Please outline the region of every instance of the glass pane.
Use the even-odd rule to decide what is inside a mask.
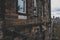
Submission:
[[[25,6],[23,5],[25,5],[24,0],[18,0],[18,12],[24,12],[24,10]]]
[[[34,7],[36,7],[36,0],[34,0]]]

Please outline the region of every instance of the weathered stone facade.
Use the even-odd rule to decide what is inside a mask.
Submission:
[[[50,13],[50,6],[49,8],[50,4],[50,0],[36,0],[37,4],[37,12],[38,16],[35,17],[34,14],[34,0],[26,0],[26,15],[23,16],[27,16],[27,19],[18,19],[18,16],[21,14],[18,14],[17,9],[17,0],[4,0],[3,2],[4,6],[3,11],[5,11],[1,13],[5,13],[2,15],[4,15],[3,22],[3,27],[2,25],[3,33],[3,39],[5,40],[49,40],[48,36],[50,36],[48,35],[50,34],[46,35],[46,33],[50,32],[46,30],[49,30],[50,22],[51,18],[49,17],[51,16]],[[42,15],[42,5],[43,7],[43,18]],[[47,39],[45,38],[47,37]],[[3,0],[1,0],[1,1],[2,1]]]

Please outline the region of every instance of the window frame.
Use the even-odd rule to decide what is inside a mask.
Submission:
[[[16,10],[18,15],[23,15],[27,16],[26,9],[27,5],[26,7],[26,0],[25,1],[25,12],[18,12],[18,0],[16,0]]]

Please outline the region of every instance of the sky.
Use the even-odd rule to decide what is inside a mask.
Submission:
[[[60,0],[51,0],[51,17],[55,16],[56,17],[60,17]]]

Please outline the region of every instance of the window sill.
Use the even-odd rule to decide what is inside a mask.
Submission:
[[[18,19],[27,19],[27,16],[19,15],[18,14]]]

